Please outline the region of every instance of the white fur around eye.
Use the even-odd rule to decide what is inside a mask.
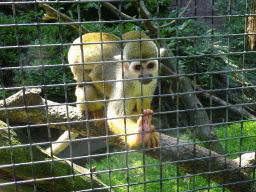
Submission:
[[[133,62],[132,61],[129,67],[129,70],[133,72],[137,72],[134,70],[134,68],[136,65],[140,65],[140,62],[136,61]]]
[[[155,70],[153,69],[157,68],[158,64],[158,60],[151,60],[146,63],[147,65],[147,67],[150,63],[154,64],[153,68],[149,69],[150,70]]]

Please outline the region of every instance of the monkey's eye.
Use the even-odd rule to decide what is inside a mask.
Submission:
[[[148,69],[150,69],[154,68],[155,64],[153,63],[149,63],[147,66]]]
[[[139,71],[141,68],[141,66],[139,65],[137,65],[133,68],[137,71]]]

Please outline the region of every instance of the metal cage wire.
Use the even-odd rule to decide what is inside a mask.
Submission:
[[[0,16],[0,89],[1,103],[0,114],[1,126],[0,131],[1,141],[0,187],[1,191],[95,191],[196,191],[204,190],[213,191],[255,191],[255,141],[256,135],[254,127],[255,84],[254,80],[255,64],[253,43],[255,34],[255,1],[188,1],[182,0],[169,2],[164,0],[150,1],[130,1],[126,0],[116,1],[1,1],[0,6],[3,10]],[[121,49],[128,42],[140,41],[140,58],[130,60],[124,57],[125,52],[121,51],[122,70],[125,62],[139,62],[140,66],[149,59],[142,58],[142,42],[155,41],[159,53],[161,46],[169,50],[163,58],[152,58],[159,61],[157,76],[149,79],[157,79],[157,87],[153,95],[144,95],[143,86],[136,89],[141,89],[141,96],[127,97],[125,91],[119,99],[109,99],[106,92],[109,83],[122,82],[123,90],[126,82],[139,80],[140,78],[125,79],[123,70],[121,79],[106,79],[104,72],[98,81],[86,81],[86,65],[102,65],[102,70],[110,64],[121,62],[105,60],[103,51],[106,44],[120,43],[120,41],[103,42],[103,32],[117,35],[121,40]],[[127,138],[133,133],[127,133],[125,120],[125,132],[119,135],[112,134],[108,126],[107,108],[109,103],[120,100],[124,103],[123,115],[115,119],[139,118],[142,114],[125,115],[127,101],[136,99],[141,101],[143,115],[143,99],[153,98],[151,105],[154,112],[152,122],[156,127],[155,132],[159,133],[159,146],[150,148],[144,142],[137,148],[129,148]],[[101,44],[101,61],[85,62],[83,46]],[[87,86],[93,86],[98,83],[103,85],[103,95],[101,100],[91,101],[86,99]],[[80,45],[81,63],[68,63],[67,54],[71,45]],[[104,115],[95,120],[86,108],[90,103],[104,103],[103,111]],[[100,42],[83,42],[83,35],[88,28],[100,33]],[[75,82],[70,70],[74,66],[82,66],[83,82]],[[75,101],[75,87],[83,87],[85,94],[85,102]],[[131,40],[123,40],[121,35],[134,30],[139,31],[139,39]],[[69,146],[54,157],[52,145],[66,142]],[[68,140],[56,141],[62,133],[57,129],[68,130]],[[84,117],[75,105],[84,103],[86,111]],[[141,38],[142,33],[147,33],[152,39]],[[81,134],[78,138],[73,138],[72,131]],[[121,135],[125,137],[124,142],[116,142]],[[98,129],[94,122],[104,122]],[[52,15],[48,14],[49,9],[57,11]],[[72,43],[76,38],[81,38],[79,43]],[[49,146],[50,153],[44,152]]]

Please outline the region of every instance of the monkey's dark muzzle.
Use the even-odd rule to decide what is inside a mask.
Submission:
[[[149,77],[153,77],[153,75],[151,74],[146,75],[148,76],[143,75],[145,76],[141,75],[139,77],[140,79],[139,80],[141,83],[146,85],[150,83],[153,79],[151,78],[146,78]]]

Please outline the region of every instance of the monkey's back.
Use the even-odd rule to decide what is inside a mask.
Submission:
[[[68,56],[69,64],[79,64],[71,66],[72,73],[74,74],[74,79],[79,82],[83,82],[83,70],[86,70],[85,75],[88,75],[94,68],[94,72],[97,68],[97,70],[101,68],[101,64],[89,64],[87,63],[94,62],[108,61],[115,60],[112,58],[116,55],[120,54],[120,51],[121,47],[120,43],[116,42],[111,43],[111,41],[121,41],[119,40],[121,39],[114,35],[105,33],[90,33],[82,36],[82,43],[89,43],[84,45],[83,44],[83,49],[81,51],[81,45],[79,45],[81,42],[80,36],[72,43],[77,45],[72,45],[68,53]],[[84,81],[91,81],[90,77],[86,76]],[[83,62],[86,63],[82,65]],[[102,42],[106,42],[107,43],[102,43]],[[83,56],[83,61],[82,58],[82,54]]]

